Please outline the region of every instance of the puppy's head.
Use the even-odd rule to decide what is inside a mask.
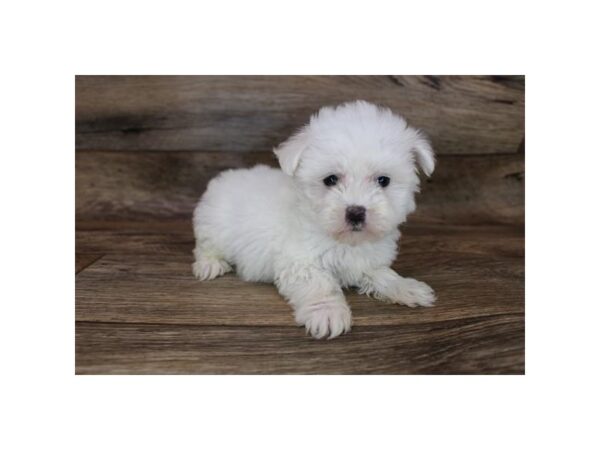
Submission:
[[[326,232],[339,241],[352,244],[376,240],[397,228],[415,208],[414,195],[419,189],[418,167],[428,176],[434,171],[435,161],[433,151],[427,139],[417,130],[407,125],[406,121],[386,108],[382,108],[363,101],[357,101],[334,107],[325,107],[311,117],[310,122],[294,135],[274,150],[283,171],[294,178],[303,198],[314,214],[315,219]]]

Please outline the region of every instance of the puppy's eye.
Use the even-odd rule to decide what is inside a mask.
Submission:
[[[377,180],[378,184],[382,187],[384,187],[388,186],[390,182],[390,178],[386,176],[381,176],[377,178]]]
[[[336,185],[338,181],[338,177],[337,176],[332,174],[327,177],[323,179],[323,183],[327,186],[330,187]]]

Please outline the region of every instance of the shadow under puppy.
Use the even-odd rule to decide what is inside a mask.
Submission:
[[[436,298],[433,290],[425,283],[399,275],[389,267],[397,255],[398,227],[415,208],[414,194],[419,190],[418,166],[427,176],[433,172],[435,164],[432,148],[425,137],[388,109],[358,100],[335,107],[324,107],[298,132],[274,150],[282,170],[259,165],[252,168],[225,171],[211,181],[194,211],[193,223],[196,242],[193,272],[201,281],[213,279],[235,268],[238,275],[246,281],[274,282],[281,294],[293,306],[296,322],[316,338],[335,337],[351,329],[351,312],[342,291],[344,287],[357,287],[360,292],[381,300],[413,306],[432,306]]]

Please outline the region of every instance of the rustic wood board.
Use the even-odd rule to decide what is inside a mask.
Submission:
[[[268,151],[285,139],[322,106],[337,104],[350,100],[361,99],[385,105],[404,115],[413,125],[423,129],[431,138],[438,154],[516,153],[524,135],[524,76],[76,76],[76,149],[81,150],[204,150],[236,152]]]
[[[76,319],[82,321],[100,321],[104,322],[246,326],[294,326],[291,311],[272,285],[259,283],[246,283],[231,273],[210,282],[198,282],[191,274],[191,257],[128,255],[126,257],[106,256],[78,275],[76,286]],[[346,292],[356,325],[397,325],[414,323],[435,322],[488,315],[523,312],[524,272],[520,258],[490,258],[449,253],[432,252],[399,259],[394,267],[401,273],[427,282],[437,290],[438,302],[434,308],[411,308],[379,302],[351,291]]]
[[[172,254],[189,255],[194,245],[194,241],[190,219],[184,221],[158,222],[78,222],[76,234],[76,252],[85,253],[122,255],[129,254]],[[413,223],[401,227],[402,237],[400,241],[401,255],[426,252],[446,252],[479,255],[519,257],[524,257],[523,227],[479,225],[472,226],[458,225],[426,225]]]
[[[242,282],[233,273],[202,284],[191,276],[192,232],[183,221],[167,224],[136,224],[113,229],[103,229],[95,224],[78,223],[77,252],[105,255],[79,273],[76,278],[76,372],[89,373],[524,373],[524,244],[522,228],[501,226],[414,226],[403,229],[402,251],[393,268],[402,273],[428,282],[436,289],[439,299],[435,308],[412,308],[382,303],[354,293],[347,293],[354,319],[353,331],[348,335],[332,341],[315,342],[294,324],[290,308],[271,285]]]
[[[190,218],[194,207],[210,179],[224,169],[246,167],[261,163],[277,166],[272,152],[244,153],[185,152],[125,152],[91,151],[76,153],[76,213],[78,221],[129,221],[182,220]],[[439,156],[436,171],[430,179],[423,180],[421,194],[417,197],[418,209],[408,220],[415,222],[438,223],[493,223],[524,224],[524,154],[513,155],[455,156]]]
[[[333,340],[316,341],[289,327],[211,327],[178,325],[114,324],[79,322],[76,327],[76,374],[342,374],[524,374],[524,323],[522,315],[505,314],[492,316],[443,322],[389,327],[355,327],[350,334]]]

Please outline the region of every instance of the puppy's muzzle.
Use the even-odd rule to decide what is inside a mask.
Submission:
[[[360,231],[365,222],[366,218],[366,208],[362,206],[353,205],[348,207],[347,206],[345,218],[347,223],[352,226],[353,231]]]

